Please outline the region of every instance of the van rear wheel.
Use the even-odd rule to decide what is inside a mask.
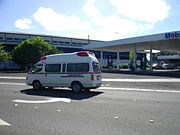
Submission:
[[[74,92],[78,93],[82,91],[82,86],[79,82],[75,82],[73,83],[72,83],[71,87],[73,91]]]
[[[89,92],[90,90],[90,88],[84,88],[84,91]]]
[[[55,88],[53,87],[48,87],[48,90],[53,90]]]
[[[33,84],[33,89],[36,90],[41,90],[39,89],[43,88],[40,82],[38,81],[34,81]]]

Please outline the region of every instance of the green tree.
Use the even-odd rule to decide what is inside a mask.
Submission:
[[[6,61],[11,59],[11,57],[10,53],[9,53],[4,50],[4,47],[1,43],[0,46],[0,63],[2,63]]]
[[[132,51],[129,52],[129,57],[130,63],[133,63],[134,61],[134,52]]]
[[[51,45],[46,42],[40,37],[35,37],[37,38],[31,38],[26,40],[21,43],[13,50],[12,55],[13,61],[20,65],[26,66],[31,65],[37,62],[41,57],[46,55],[53,54],[61,53],[55,46]]]

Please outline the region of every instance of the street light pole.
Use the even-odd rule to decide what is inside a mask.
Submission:
[[[88,44],[90,44],[89,36],[90,37],[88,34]]]

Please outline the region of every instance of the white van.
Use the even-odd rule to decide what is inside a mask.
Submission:
[[[68,53],[62,54],[46,55],[48,56],[41,57],[40,61],[35,64],[30,70],[26,78],[26,84],[28,85],[32,85],[35,90],[41,89],[46,87],[50,88],[57,87],[67,87],[71,88],[74,92],[80,92],[84,89],[85,90],[89,90],[91,89],[100,87],[102,82],[102,79],[99,62],[93,53],[86,51],[82,51],[80,52]]]

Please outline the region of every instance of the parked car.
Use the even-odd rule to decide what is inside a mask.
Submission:
[[[166,64],[162,64],[162,69],[177,69],[177,64],[175,63],[164,63]]]

